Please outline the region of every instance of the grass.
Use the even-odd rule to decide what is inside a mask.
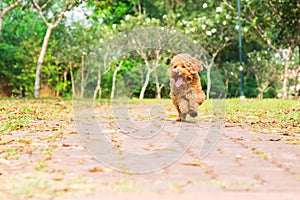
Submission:
[[[232,99],[227,101],[226,106],[226,122],[230,122],[242,125],[244,124],[249,126],[254,131],[266,134],[275,134],[283,136],[299,136],[300,132],[300,101],[294,100],[267,99],[262,100],[252,99],[248,99],[245,104],[237,99]],[[285,137],[282,138],[285,139]]]
[[[19,150],[19,149],[14,147],[12,148],[6,148],[4,151],[4,153],[3,158],[7,160],[15,160],[19,158],[19,155],[18,155],[20,151]]]
[[[14,131],[19,130],[28,130],[32,132],[41,131],[56,128],[53,126],[49,127],[49,124],[43,123],[52,120],[62,120],[71,121],[71,101],[51,100],[5,100],[0,100],[0,134],[10,134]]]
[[[286,136],[294,136],[300,134],[300,101],[294,100],[268,99],[259,100],[257,99],[247,99],[245,103],[243,103],[238,99],[227,99],[225,103],[226,113],[225,118],[225,122],[235,124],[241,126],[248,125],[252,130],[267,134],[270,133],[277,133]],[[6,100],[0,100],[0,134],[11,134],[15,131],[25,130],[33,133],[39,131],[39,132],[56,131],[57,133],[63,131],[65,124],[72,122],[72,100],[66,100],[53,99],[43,100]],[[137,105],[146,104],[158,104],[163,105],[166,111],[171,113],[168,117],[176,117],[176,113],[170,99],[157,100],[151,99],[140,100],[136,99],[133,99],[128,103]],[[203,105],[199,107],[201,121],[210,121],[213,114],[211,108],[215,100],[206,100]],[[105,100],[107,101],[100,101],[100,105],[107,104],[111,101]],[[0,140],[0,144],[4,143],[7,141]],[[51,121],[56,121],[59,123],[48,123]],[[297,140],[292,142],[297,144],[299,141]],[[62,120],[66,123],[61,123]],[[287,140],[291,140],[289,137]]]
[[[225,103],[225,116],[224,121],[228,123],[232,123],[238,126],[246,125],[252,129],[259,132],[264,133],[268,133],[277,132],[283,135],[295,136],[296,134],[300,134],[300,101],[290,99],[286,100],[276,99],[264,99],[260,100],[256,99],[247,99],[246,102],[243,102],[239,99],[227,99],[220,103],[215,100],[208,100],[203,103],[199,108],[200,121],[211,121],[212,115],[214,114],[212,110],[212,104],[222,105],[222,103]],[[152,103],[156,101],[158,104],[162,104],[168,113],[169,112],[174,111],[171,101],[169,99],[157,100],[146,99],[141,102],[147,104]],[[139,105],[141,101],[136,99],[131,102]]]
[[[48,173],[41,171],[34,173],[25,173],[6,176],[0,176],[0,183],[4,185],[0,186],[3,190],[0,190],[0,199],[55,199],[55,197],[64,197],[70,199],[75,198],[74,194],[80,195],[91,194],[98,192],[111,192],[115,194],[130,193],[134,193],[134,185],[136,184],[134,180],[126,179],[121,179],[116,181],[103,179],[104,180],[92,180],[91,178],[83,177],[77,177],[77,176],[66,179],[62,179],[58,175],[54,176]]]

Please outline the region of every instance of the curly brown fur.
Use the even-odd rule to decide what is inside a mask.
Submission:
[[[206,98],[205,94],[202,89],[200,82],[200,78],[198,72],[202,70],[202,65],[201,61],[197,60],[198,59],[192,57],[188,54],[178,54],[172,59],[170,68],[166,71],[170,77],[170,86],[171,90],[170,95],[178,113],[177,121],[185,121],[187,114],[188,114],[192,117],[197,117],[197,110],[198,106],[202,104]]]

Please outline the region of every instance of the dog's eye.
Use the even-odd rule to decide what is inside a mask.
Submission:
[[[175,69],[178,67],[176,66],[172,67]]]
[[[185,68],[185,66],[182,66],[182,68]]]

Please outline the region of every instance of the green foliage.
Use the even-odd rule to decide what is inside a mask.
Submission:
[[[26,9],[24,10],[19,9],[15,9],[11,11],[9,17],[5,18],[3,31],[0,40],[0,56],[1,54],[0,68],[2,69],[0,73],[2,78],[6,78],[9,82],[13,89],[13,93],[17,95],[26,96],[31,95],[33,87],[35,64],[40,46],[43,36],[44,28],[41,21],[37,18],[35,14]]]
[[[124,0],[120,1],[112,0],[102,0],[92,1],[88,0],[88,7],[92,8],[93,12],[91,16],[90,16],[93,20],[97,21],[101,21],[107,25],[119,24],[121,19],[123,18],[123,16],[128,14],[133,15],[134,13],[133,6],[134,0]]]
[[[248,59],[250,67],[247,68],[248,72],[249,70],[249,75],[254,77],[256,81],[257,87],[258,92],[260,93],[259,96],[261,98],[263,97],[263,93],[270,89],[271,88],[275,89],[278,83],[278,78],[280,75],[282,62],[280,57],[278,53],[272,51],[262,50],[260,51],[252,51],[252,52],[248,54],[249,59]]]

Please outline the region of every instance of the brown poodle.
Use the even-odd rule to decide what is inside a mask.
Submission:
[[[198,72],[202,70],[202,65],[201,61],[197,60],[198,59],[192,57],[188,54],[178,54],[172,59],[170,68],[166,71],[170,77],[170,86],[171,90],[170,95],[175,106],[178,112],[178,116],[176,120],[179,121],[185,121],[187,114],[188,114],[192,117],[197,117],[197,110],[198,106],[202,104],[206,98],[205,94],[202,89],[200,82],[200,78]]]

